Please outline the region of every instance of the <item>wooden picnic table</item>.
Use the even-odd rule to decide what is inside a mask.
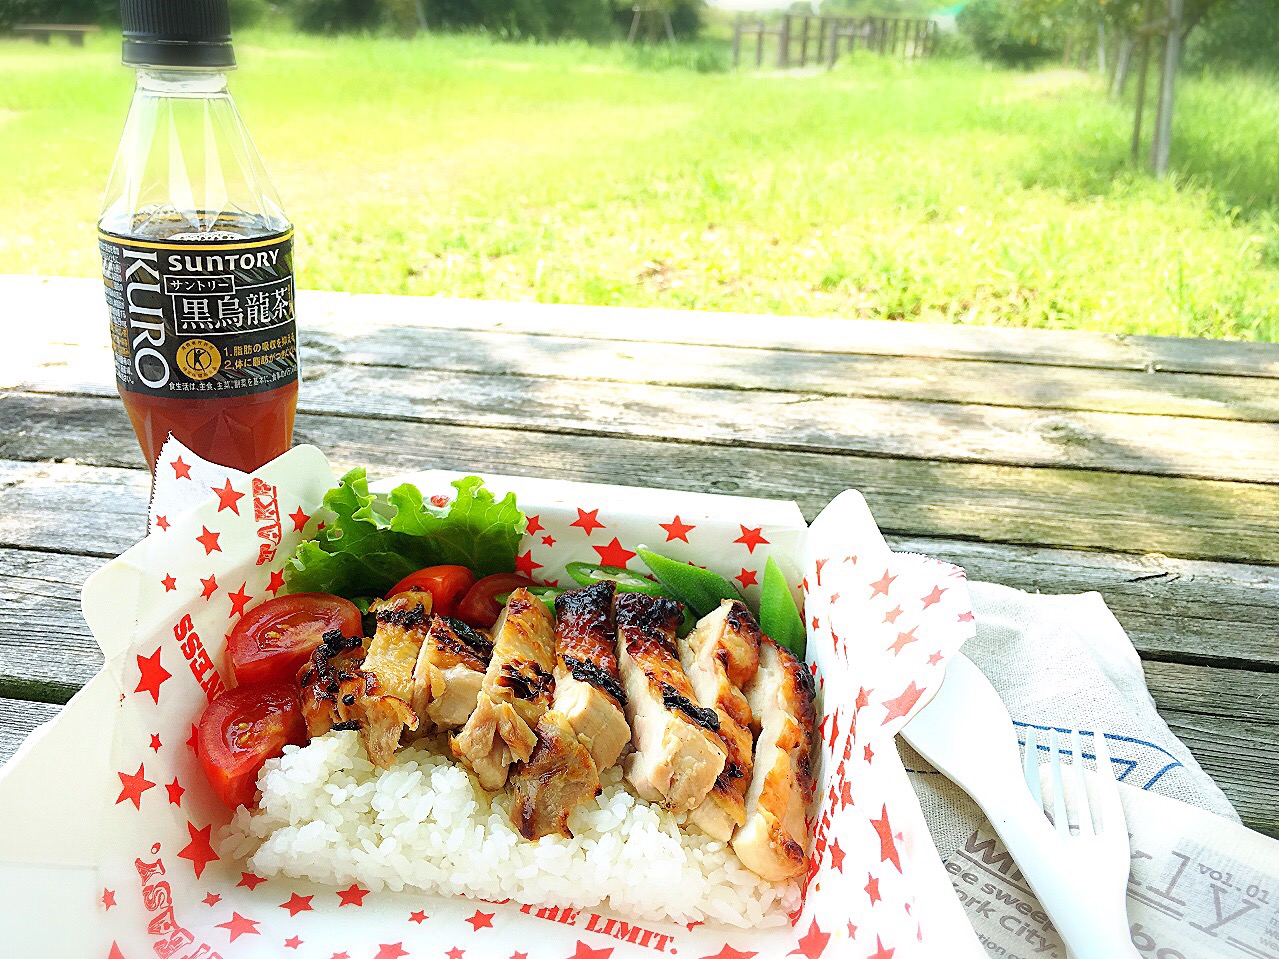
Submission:
[[[66,37],[72,46],[84,47],[86,34],[98,32],[101,28],[95,25],[73,24],[19,24],[12,27],[12,32],[16,34],[30,36],[38,43],[48,45],[52,36],[58,35]]]
[[[340,467],[366,464],[376,476],[432,466],[795,499],[810,520],[839,490],[861,489],[893,545],[963,564],[971,577],[1044,592],[1100,591],[1137,646],[1159,710],[1254,828],[1279,834],[1275,787],[1279,777],[1279,346],[1085,333],[304,292],[298,301],[304,382],[295,439],[322,447]],[[6,344],[0,366],[0,730],[0,759],[94,674],[102,658],[78,611],[79,586],[91,571],[135,542],[145,531],[149,476],[115,390],[100,281],[0,277]]]

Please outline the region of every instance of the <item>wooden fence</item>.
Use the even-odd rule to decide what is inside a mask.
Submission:
[[[833,67],[840,56],[850,54],[860,45],[863,50],[884,56],[899,55],[904,59],[927,57],[935,50],[937,33],[936,23],[928,19],[867,16],[849,17],[787,14],[771,25],[761,18],[748,23],[740,13],[735,22],[733,38],[733,60],[735,68],[741,64],[743,47],[752,45],[755,68],[764,67],[766,37],[775,37],[774,63],[778,69],[807,66],[811,63]]]

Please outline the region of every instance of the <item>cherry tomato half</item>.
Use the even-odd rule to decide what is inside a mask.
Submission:
[[[476,628],[488,628],[493,626],[501,612],[503,605],[496,597],[501,594],[507,594],[520,587],[529,587],[535,585],[530,579],[517,573],[489,575],[479,580],[467,593],[457,608],[456,617]]]
[[[433,612],[446,617],[454,615],[458,603],[475,584],[475,576],[467,567],[454,565],[439,565],[422,569],[404,578],[388,592],[388,596],[412,590],[430,592],[433,600]]]
[[[227,641],[227,655],[236,686],[248,686],[275,681],[295,681],[300,668],[319,644],[325,632],[338,628],[344,636],[363,636],[362,618],[359,609],[351,602],[333,595],[317,593],[298,593],[270,599],[248,610],[233,627]]]
[[[204,710],[198,725],[198,755],[207,779],[218,798],[229,807],[247,805],[254,800],[258,774],[267,760],[281,755],[286,745],[306,745],[308,738],[296,685],[285,682],[267,684],[225,691]]]

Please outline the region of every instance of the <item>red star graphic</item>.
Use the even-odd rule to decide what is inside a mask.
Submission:
[[[833,748],[835,743],[838,738],[839,725],[838,716],[838,709],[831,716],[832,721],[831,736],[830,740]]]
[[[818,616],[814,615],[811,620],[812,628],[815,631],[820,628],[820,621]]]
[[[465,950],[457,947],[453,947],[444,954],[449,958],[447,959],[461,959],[464,954]]]
[[[858,927],[854,925],[850,920],[847,924],[847,929],[849,938],[855,939],[857,930]]]
[[[974,613],[971,611],[967,611],[958,615],[958,622],[970,622],[974,620]]]
[[[186,744],[198,757],[198,729],[196,725],[192,723],[191,730],[191,734]]]
[[[877,951],[867,959],[892,959],[895,952],[895,948],[887,948],[883,945],[881,937],[877,936]]]
[[[867,744],[864,748],[864,758],[865,762],[870,763],[873,761],[874,753],[870,744]]]
[[[104,888],[101,900],[105,911],[109,911],[112,907],[116,905],[116,898],[113,890],[106,889]]]
[[[939,603],[943,594],[947,589],[935,586],[933,590],[926,596],[922,598],[923,609],[926,609],[932,605]]]
[[[739,950],[726,943],[720,951],[712,956],[706,956],[702,959],[752,959],[759,954],[754,951],[745,951]]]
[[[174,471],[175,475],[175,479],[191,479],[190,474],[190,466],[184,462],[180,456],[170,464]]]
[[[905,717],[916,704],[922,696],[924,691],[918,688],[913,680],[900,696],[883,701],[887,712],[881,724],[886,724],[894,719]]]
[[[602,564],[619,568],[623,568],[638,554],[623,547],[615,536],[610,543],[605,546],[592,546],[598,555]]]
[[[830,933],[822,932],[814,918],[807,933],[798,940],[797,948],[791,951],[788,955],[801,955],[809,959],[817,959],[824,951],[831,937]]]
[[[740,573],[733,578],[740,582],[743,589],[752,585],[756,585],[757,581],[757,572],[741,568]]]
[[[612,947],[605,947],[598,949],[591,948],[585,943],[579,940],[576,945],[576,950],[568,959],[609,959],[614,951]]]
[[[897,656],[903,648],[911,643],[916,642],[918,638],[914,634],[916,627],[912,627],[910,631],[899,632],[896,640],[888,647]]]
[[[477,909],[474,915],[465,921],[472,925],[473,929],[478,932],[479,929],[484,927],[493,928],[493,920],[495,913],[484,913]]]
[[[843,862],[846,854],[839,845],[837,837],[831,844],[829,848],[832,867],[843,873]]]
[[[540,514],[528,517],[527,516],[526,534],[533,535],[546,529],[540,522]]]
[[[340,906],[353,905],[358,907],[362,907],[364,898],[368,895],[369,890],[361,888],[357,884],[353,883],[348,889],[337,892],[340,900]]]
[[[541,541],[544,546],[548,548],[553,547],[556,541],[552,535],[548,534],[542,537]]]
[[[206,555],[210,555],[214,551],[222,551],[218,542],[220,534],[209,530],[206,526],[202,526],[202,534],[195,538],[205,549]]]
[[[176,591],[176,579],[170,574],[166,574],[166,576],[161,580],[166,592],[172,591]]]
[[[588,537],[596,530],[605,528],[605,525],[598,521],[598,509],[587,511],[577,507],[578,519],[569,525],[580,528],[585,531]]]
[[[903,610],[899,605],[893,609],[887,612],[884,617],[883,623],[894,624],[898,618],[903,612]]]
[[[240,881],[236,886],[248,888],[251,892],[259,885],[266,882],[267,880],[252,873],[242,872]]]
[[[213,491],[217,496],[219,501],[218,512],[220,512],[224,509],[230,509],[239,516],[238,501],[243,498],[246,494],[237,492],[232,488],[229,477],[222,489],[214,488]]]
[[[294,513],[288,514],[293,523],[293,532],[299,532],[303,531],[307,523],[311,517],[303,511],[300,505]]]
[[[169,803],[173,805],[180,806],[182,797],[185,791],[184,787],[181,786],[176,776],[173,782],[165,786],[168,796]]]
[[[846,780],[840,784],[840,794],[841,808],[847,808],[847,806],[855,804],[851,792],[851,786],[850,781]]]
[[[124,959],[123,953],[120,950],[117,943],[113,941],[109,950],[107,959]]]
[[[821,582],[820,577],[825,565],[827,564],[829,560],[825,558],[819,558],[814,561],[815,565],[816,583],[820,588]]]
[[[868,882],[863,890],[867,893],[871,906],[882,899],[879,890],[879,880],[868,873]]]
[[[170,527],[170,523],[165,515],[158,515],[156,519],[156,526],[158,527],[163,531],[167,531]]]
[[[345,951],[340,953],[336,953],[331,956],[330,959],[350,959],[349,954]]]
[[[402,941],[391,944],[381,944],[377,953],[374,959],[400,959],[409,953],[403,949]]]
[[[202,585],[202,598],[209,599],[219,588],[217,583],[215,574],[211,574],[207,579],[203,578],[199,579]]]
[[[146,692],[151,694],[154,702],[158,704],[161,685],[172,676],[161,664],[161,650],[159,646],[150,657],[136,656],[137,663],[140,673],[140,680],[134,692]]]
[[[881,808],[881,817],[877,819],[871,819],[870,823],[879,837],[881,861],[889,861],[901,872],[900,860],[886,811],[886,804]]]
[[[428,918],[427,914],[423,911],[417,911],[410,914],[409,921],[413,922],[420,925],[422,923]]]
[[[229,941],[233,942],[242,935],[255,935],[260,934],[256,928],[259,922],[243,917],[237,912],[233,912],[232,918],[226,923],[217,924],[217,927],[227,929],[229,933]]]
[[[200,829],[196,828],[193,823],[188,822],[188,829],[191,842],[178,853],[178,857],[189,860],[192,864],[197,879],[201,876],[204,869],[209,863],[220,858],[212,848],[210,840],[212,828],[211,824]]]
[[[531,549],[516,558],[515,563],[517,571],[530,578],[533,577],[534,570],[541,568],[543,564],[538,563],[532,559]]]
[[[677,540],[681,540],[687,543],[689,542],[687,534],[696,528],[696,525],[684,524],[677,514],[670,523],[658,523],[659,527],[666,531],[667,535],[666,542],[671,542]]]
[[[253,597],[246,593],[247,581],[235,592],[229,592],[227,595],[231,601],[232,607],[228,615],[228,618],[243,614],[248,603],[249,603]]]
[[[144,765],[140,764],[138,771],[134,774],[118,772],[123,788],[117,799],[116,805],[130,800],[140,811],[140,800],[143,793],[156,785],[145,778]]]
[[[528,959],[527,953],[521,952],[516,952],[512,954],[511,959]]]
[[[160,738],[157,734],[151,734],[149,746],[154,752],[158,752],[162,745]]]
[[[210,908],[220,902],[222,897],[219,895],[210,892],[202,901]]]
[[[275,570],[271,572],[267,589],[273,596],[277,595],[279,590],[285,585],[285,579],[282,570]]]
[[[283,944],[286,948],[297,950],[303,942],[297,935],[285,940]]]
[[[300,912],[312,911],[313,908],[311,904],[314,895],[301,896],[294,892],[286,903],[281,903],[279,907],[288,911],[291,918],[295,918]]]
[[[859,711],[864,708],[869,704],[869,691],[862,687],[861,687],[856,698],[854,703],[855,711]]]
[[[890,587],[892,583],[898,577],[894,576],[890,576],[888,571],[886,570],[882,578],[875,582],[871,583],[872,592],[871,593],[871,598],[877,595],[882,595],[887,596]]]
[[[741,543],[747,546],[750,553],[753,554],[754,548],[760,545],[768,545],[769,541],[762,536],[762,527],[754,528],[748,528],[739,523],[742,535],[733,541],[735,543]],[[820,567],[818,583],[820,584]]]

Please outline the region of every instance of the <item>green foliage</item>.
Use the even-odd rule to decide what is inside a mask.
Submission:
[[[1060,52],[1040,41],[1036,31],[1026,23],[1018,0],[973,0],[961,10],[956,19],[959,30],[968,38],[979,55],[985,59],[1007,66],[1027,66]]]
[[[636,68],[643,70],[659,70],[682,69],[702,74],[727,73],[731,68],[730,52],[721,44],[701,43],[656,43],[627,46],[627,56]]]
[[[229,11],[233,34],[242,29],[255,26],[263,20],[272,9],[266,0],[229,0]]]
[[[0,29],[6,29],[16,24],[37,23],[96,24],[119,22],[119,0],[0,0]]]
[[[1192,34],[1186,51],[1188,65],[1201,68],[1213,64],[1226,64],[1234,66],[1279,71],[1279,5],[1273,0],[1233,0],[1214,10]]]
[[[298,29],[315,33],[332,33],[356,30],[375,30],[385,23],[388,12],[384,0],[289,0],[287,7]]]

